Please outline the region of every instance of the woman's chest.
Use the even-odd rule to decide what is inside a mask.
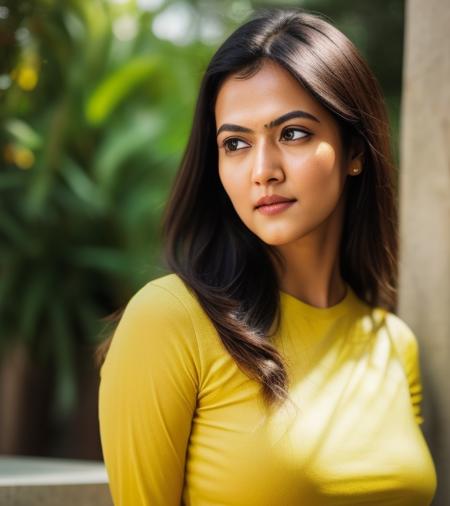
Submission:
[[[435,471],[428,449],[414,418],[410,401],[408,386],[401,364],[387,342],[381,340],[377,343],[309,350],[309,368],[305,362],[305,354],[296,361],[294,348],[289,349],[290,399],[283,407],[270,413],[265,410],[258,394],[259,386],[224,360],[211,378],[210,388],[200,402],[193,423],[187,457],[184,498],[186,506],[234,505],[238,506],[309,505],[325,505],[377,504],[403,506],[424,506],[430,503],[435,486]]]

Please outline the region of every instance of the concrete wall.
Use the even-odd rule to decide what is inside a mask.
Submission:
[[[410,325],[419,339],[424,392],[425,435],[431,448],[438,472],[438,489],[433,506],[450,505],[450,283],[450,32],[450,2],[446,0],[407,0],[401,132],[400,209],[400,293],[399,313]]]

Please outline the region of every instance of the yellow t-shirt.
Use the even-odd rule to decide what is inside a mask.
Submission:
[[[435,468],[421,429],[421,387],[417,339],[407,325],[395,315],[380,308],[372,308],[359,299],[348,284],[346,297],[333,307],[319,309],[281,291],[281,325],[273,341],[286,360],[290,379],[290,402],[271,413],[266,411],[259,393],[259,384],[244,374],[223,346],[215,329],[195,298],[176,274],[169,274],[150,282],[131,299],[116,330],[100,376],[99,413],[102,446],[113,499],[116,506],[336,506],[343,505],[424,506],[430,504],[436,488]]]

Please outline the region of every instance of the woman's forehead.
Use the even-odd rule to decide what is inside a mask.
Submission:
[[[227,77],[220,87],[215,104],[215,115],[217,123],[235,123],[248,121],[257,122],[264,122],[271,121],[277,117],[290,111],[302,110],[316,117],[326,118],[328,112],[288,71],[274,62],[264,62],[260,69],[250,77],[243,79],[236,73]]]
[[[254,73],[249,77],[242,78],[239,73],[234,73],[226,77],[218,92],[218,99],[233,98],[236,96],[250,96],[254,94],[269,94],[274,93],[288,96],[294,92],[302,96],[306,91],[294,77],[285,69],[275,63],[269,62],[265,62],[258,71]]]

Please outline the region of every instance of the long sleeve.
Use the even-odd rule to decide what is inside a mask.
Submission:
[[[395,336],[395,341],[402,363],[408,383],[412,407],[415,419],[420,426],[424,421],[421,408],[422,400],[422,390],[421,373],[419,353],[419,347],[417,337],[408,325],[396,315],[390,314],[388,318],[388,323]]]
[[[195,409],[199,380],[199,353],[197,339],[189,313],[178,298],[163,287],[149,283],[131,299],[117,327],[107,356],[102,368],[99,395],[99,416],[101,440],[114,506],[180,506],[185,468],[185,461],[193,414]]]
[[[405,366],[406,373],[408,380],[411,400],[416,421],[420,426],[424,421],[421,410],[422,396],[422,388],[419,355],[419,349],[417,339],[413,333],[406,351]]]

